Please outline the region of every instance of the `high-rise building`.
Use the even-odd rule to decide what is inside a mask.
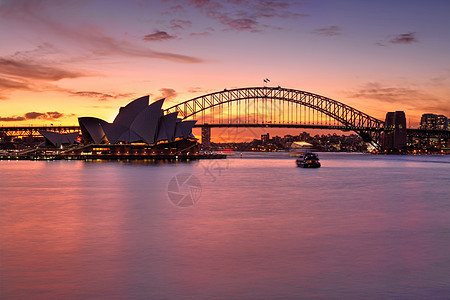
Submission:
[[[261,135],[261,141],[263,145],[266,145],[269,141],[270,137],[268,132],[267,134],[265,134]]]
[[[434,114],[423,114],[421,118],[420,125],[420,129],[435,129],[436,123],[436,115]]]
[[[441,130],[448,130],[449,122],[447,117],[443,115],[437,115],[436,119],[436,129]]]
[[[420,127],[420,129],[442,130],[448,130],[449,123],[447,117],[443,115],[429,114],[423,114],[421,118]]]

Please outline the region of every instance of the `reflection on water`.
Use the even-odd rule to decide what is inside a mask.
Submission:
[[[295,167],[295,159],[284,153],[244,153],[242,159],[238,156],[222,160],[208,160],[179,163],[58,161],[52,162],[0,161],[0,295],[2,299],[87,299],[207,299],[211,298],[282,299],[314,298],[323,299],[383,299],[390,298],[417,299],[446,298],[450,293],[450,205],[448,200],[450,176],[450,158],[445,156],[375,156],[359,154],[320,154],[322,169],[303,169]],[[202,192],[193,206],[175,206],[169,196],[169,189],[183,195],[193,192],[189,184],[183,186],[180,174],[190,174],[199,180]],[[179,180],[178,191],[168,184],[175,179]]]

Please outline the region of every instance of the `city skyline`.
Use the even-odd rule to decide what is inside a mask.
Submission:
[[[422,113],[450,115],[450,67],[449,62],[450,44],[447,31],[450,18],[450,3],[443,1],[378,1],[374,3],[366,1],[250,1],[209,1],[191,0],[137,1],[129,3],[118,1],[65,1],[55,4],[49,0],[34,1],[0,1],[1,44],[0,49],[0,124],[4,126],[53,123],[67,125],[76,125],[78,116],[94,115],[111,122],[117,111],[117,107],[143,95],[151,94],[150,102],[166,97],[166,107],[201,95],[229,88],[268,85],[304,90],[335,99],[382,120],[388,111],[403,110],[411,126],[418,126]],[[262,82],[268,77],[271,82]]]

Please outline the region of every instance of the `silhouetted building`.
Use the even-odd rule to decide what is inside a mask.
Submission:
[[[261,135],[261,141],[263,145],[265,145],[269,143],[270,137],[268,132],[267,134],[265,134]]]
[[[121,107],[118,114],[112,123],[93,117],[83,117],[79,118],[79,123],[83,138],[84,144],[122,144],[143,143],[152,146],[168,148],[187,143],[180,143],[180,141],[191,141],[196,144],[196,139],[192,133],[192,129],[197,121],[183,121],[177,117],[177,112],[164,115],[162,108],[164,99],[159,100],[149,105],[149,96],[144,96],[133,101],[124,107]]]
[[[203,148],[210,148],[211,146],[211,127],[202,127],[201,134],[201,139]]]
[[[79,134],[78,132],[63,134],[56,132],[40,130],[39,133],[45,138],[46,144],[58,147],[65,145],[70,145],[76,143],[76,140]]]
[[[442,130],[447,130],[449,129],[449,125],[448,118],[446,116],[442,115],[438,115],[436,125],[437,129]]]
[[[420,129],[442,130],[448,130],[448,126],[449,124],[448,119],[447,117],[443,115],[429,114],[423,114],[421,118],[420,127]]]
[[[391,130],[384,133],[384,137],[383,146],[385,150],[400,150],[406,146],[407,135],[406,120],[405,113],[402,111],[398,111],[394,112],[388,112],[386,115],[385,124],[385,128]]]

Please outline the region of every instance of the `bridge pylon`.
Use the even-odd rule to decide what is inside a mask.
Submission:
[[[211,146],[211,127],[210,127],[206,125],[202,127],[201,132],[201,139],[202,147],[206,149],[210,148]]]

